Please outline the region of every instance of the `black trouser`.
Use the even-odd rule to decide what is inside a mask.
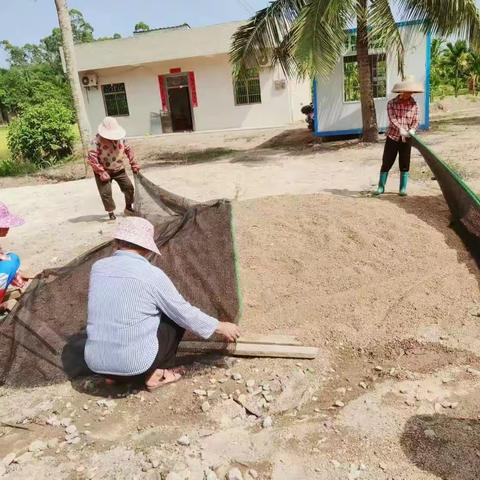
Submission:
[[[395,162],[398,153],[399,156],[399,164],[401,172],[409,172],[411,155],[411,143],[408,138],[405,142],[393,140],[388,136],[385,145],[382,163],[381,172],[389,172]]]
[[[116,207],[112,193],[112,180],[116,181],[125,197],[126,206],[131,207],[134,201],[134,187],[124,168],[123,170],[116,172],[109,172],[110,176],[110,180],[103,182],[101,181],[99,176],[95,175],[98,190],[105,209],[108,212],[114,212]]]
[[[120,382],[129,383],[145,382],[156,369],[165,369],[174,367],[175,359],[179,344],[186,330],[179,326],[163,313],[157,333],[157,337],[159,346],[157,355],[150,368],[145,372],[138,375],[132,376],[104,375],[106,377],[111,378]]]

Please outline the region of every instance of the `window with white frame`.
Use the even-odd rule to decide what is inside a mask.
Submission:
[[[105,108],[107,116],[129,116],[129,110],[126,92],[125,85],[124,83],[117,83],[115,84],[108,84],[102,85],[102,92],[104,100]]]
[[[360,88],[358,64],[356,55],[345,55],[343,59],[344,91],[344,102],[355,102],[360,100]],[[375,53],[369,55],[372,85],[374,98],[386,98],[387,94],[387,62],[385,53]]]
[[[261,88],[259,74],[258,70],[251,70],[244,75],[246,76],[234,81],[234,85],[235,105],[246,105],[250,104],[261,103]]]

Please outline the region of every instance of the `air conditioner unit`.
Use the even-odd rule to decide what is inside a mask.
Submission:
[[[279,80],[274,80],[274,85],[276,90],[281,90],[286,88],[286,79],[277,79]]]
[[[81,82],[82,84],[85,88],[96,87],[98,86],[98,75],[94,72],[90,72],[83,74],[81,78]]]

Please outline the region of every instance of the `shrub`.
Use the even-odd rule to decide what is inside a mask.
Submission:
[[[18,161],[27,160],[39,167],[51,166],[57,163],[63,158],[73,152],[74,135],[71,125],[73,121],[72,113],[68,108],[53,101],[48,101],[38,105],[26,108],[21,116],[12,121],[8,130],[7,140],[12,159]]]

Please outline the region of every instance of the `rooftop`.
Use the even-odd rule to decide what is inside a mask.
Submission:
[[[133,66],[164,61],[205,56],[210,56],[228,53],[230,49],[232,35],[243,22],[231,22],[204,27],[190,28],[185,24],[177,27],[151,30],[137,33],[133,37],[114,39],[75,45],[78,72],[125,66]]]

